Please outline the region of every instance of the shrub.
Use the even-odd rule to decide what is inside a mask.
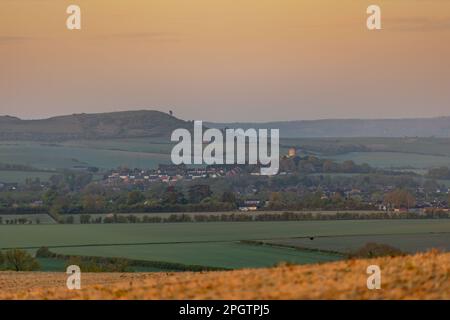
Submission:
[[[349,255],[350,258],[371,258],[389,256],[391,257],[405,255],[402,251],[394,247],[384,244],[371,243],[367,243],[362,247]]]
[[[5,258],[2,252],[0,250],[0,270],[2,270],[4,268]]]
[[[73,224],[74,222],[74,217],[72,216],[68,216],[65,221],[66,224]]]
[[[81,215],[80,218],[80,223],[83,224],[89,224],[91,221],[91,216],[89,215]]]
[[[71,265],[76,265],[80,267],[81,271],[94,273],[101,272],[130,272],[128,260],[120,258],[112,258],[90,257],[74,256],[70,256],[66,264],[66,268]]]
[[[13,249],[5,252],[4,257],[5,270],[24,271],[34,271],[39,269],[40,267],[36,259],[31,256],[27,251],[19,249]]]
[[[35,256],[41,258],[51,258],[55,256],[55,254],[51,252],[48,248],[49,247],[40,247],[36,252]]]
[[[45,257],[49,257],[66,261],[66,267],[70,265],[78,265],[83,272],[132,272],[134,267],[143,267],[154,268],[163,270],[178,271],[191,271],[195,272],[204,271],[215,271],[228,270],[225,268],[213,267],[197,265],[189,265],[178,263],[159,261],[136,260],[130,259],[110,257],[80,256],[75,256],[53,253],[43,246],[39,251],[44,254]]]

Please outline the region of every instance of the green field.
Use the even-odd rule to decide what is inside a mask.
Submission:
[[[61,272],[65,271],[66,266],[66,262],[64,260],[48,258],[37,258],[38,262],[40,266],[40,269],[47,272]]]
[[[33,251],[41,246],[48,246],[52,251],[63,254],[85,255],[110,257],[110,256],[153,261],[162,261],[230,268],[271,266],[281,262],[309,263],[331,261],[339,258],[339,256],[311,251],[305,251],[287,248],[258,246],[239,243],[240,240],[286,240],[298,237],[340,236],[395,235],[421,235],[450,232],[450,220],[355,220],[351,221],[302,221],[280,222],[248,222],[141,224],[85,225],[40,225],[0,226],[0,248],[25,248]],[[355,236],[355,243],[358,247],[365,244]],[[420,240],[410,243],[420,248]]]
[[[373,167],[389,169],[392,168],[405,168],[426,169],[435,167],[446,166],[450,167],[450,157],[446,156],[428,155],[406,153],[394,152],[352,152],[343,154],[327,157],[341,163],[346,160],[353,160],[355,163],[360,164],[366,163]]]
[[[353,138],[337,138],[282,138],[280,142],[282,146],[289,147],[294,146],[324,155],[336,155],[351,152],[347,150],[358,151],[377,152],[393,152],[428,155],[445,156],[450,157],[450,138],[435,138],[413,137],[397,138],[375,137]]]
[[[281,147],[296,146],[303,152],[307,152],[315,154],[323,158],[333,159],[339,162],[347,160],[352,160],[359,164],[366,163],[374,167],[389,169],[390,168],[403,168],[426,169],[439,166],[450,166],[450,139],[446,138],[415,138],[411,137],[405,138],[335,138],[299,138],[281,139]]]
[[[406,252],[413,253],[426,251],[433,248],[444,251],[450,251],[450,232],[444,233],[389,235],[374,235],[327,237],[317,237],[313,239],[298,238],[263,241],[268,244],[310,249],[318,250],[331,251],[343,253],[349,253],[356,250],[366,243],[373,243],[386,244],[394,247]]]
[[[114,139],[92,140],[86,140],[68,141],[61,143],[61,145],[67,147],[86,148],[91,149],[114,150],[118,150],[131,152],[161,154],[170,154],[174,143],[162,138],[135,138],[131,139],[129,138],[127,139]]]
[[[287,262],[301,264],[333,261],[342,258],[338,255],[308,251],[303,251],[287,248],[280,248],[257,246],[243,244],[236,242],[226,242],[210,243],[205,243],[158,244],[151,245],[105,246],[56,248],[51,251],[62,254],[97,256],[120,257],[137,260],[151,260],[216,267],[231,268],[262,267],[272,266],[280,262]]]
[[[108,169],[123,166],[143,168],[155,168],[160,163],[168,163],[170,160],[170,155],[166,153],[148,152],[150,149],[142,151],[135,151],[132,144],[129,150],[125,148],[129,143],[119,141],[114,144],[106,142],[102,148],[99,142],[95,143],[84,143],[82,142],[62,144],[43,144],[34,142],[0,143],[0,158],[2,163],[27,165],[36,168],[46,170],[55,170],[69,168],[76,166],[91,166]]]
[[[170,153],[173,145],[168,139],[156,138],[134,138],[126,139],[83,140],[48,143],[20,141],[0,141],[0,163],[19,164],[27,165],[42,169],[51,170],[69,168],[76,166],[92,166],[109,169],[122,166],[145,168],[154,168],[160,163],[168,163],[170,159]],[[282,139],[280,152],[284,155],[290,146],[297,146],[300,150],[315,153],[321,157],[333,159],[340,162],[347,160],[352,160],[358,163],[367,163],[375,167],[384,168],[405,168],[426,169],[443,165],[450,166],[450,139],[425,138],[321,138],[300,138],[296,139]]]

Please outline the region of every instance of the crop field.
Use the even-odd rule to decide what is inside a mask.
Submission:
[[[174,144],[166,139],[158,138],[132,138],[127,139],[115,139],[93,140],[79,140],[62,142],[61,145],[67,147],[72,147],[93,149],[116,150],[126,151],[133,152],[141,152],[157,154],[170,154]]]
[[[297,238],[262,241],[271,245],[277,245],[317,250],[332,251],[342,253],[349,253],[356,250],[366,243],[370,243],[387,244],[408,253],[424,252],[432,249],[436,249],[442,251],[450,251],[450,232],[446,233],[415,234],[391,235],[362,235],[350,236],[328,237],[318,237],[313,239]]]
[[[52,170],[71,168],[75,166],[92,166],[109,169],[123,166],[145,168],[155,168],[160,163],[168,163],[170,160],[170,155],[162,153],[154,153],[143,151],[136,151],[123,149],[116,147],[110,145],[110,149],[105,147],[101,148],[96,144],[91,145],[87,144],[68,144],[67,146],[63,144],[43,144],[32,142],[4,143],[0,143],[0,158],[2,163],[20,164],[34,167],[39,169]]]
[[[166,139],[156,138],[133,138],[129,139],[80,140],[51,143],[4,141],[0,142],[0,157],[2,163],[10,163],[27,165],[42,169],[51,170],[81,166],[93,166],[110,169],[123,165],[130,167],[149,168],[154,168],[160,163],[168,163],[170,159],[170,154],[173,144]],[[338,161],[352,160],[358,163],[367,163],[375,167],[386,168],[393,168],[406,167],[420,169],[446,165],[450,167],[450,139],[424,138],[332,138],[326,139],[304,138],[305,139],[281,139],[281,147],[280,151],[283,155],[290,146],[296,146],[302,150],[316,153],[320,156]]]
[[[285,247],[252,245],[240,242],[244,240],[288,240],[296,238],[353,236],[354,246],[360,247],[366,243],[357,236],[403,235],[409,237],[410,246],[415,246],[421,251],[423,236],[433,234],[450,232],[450,220],[354,220],[352,221],[301,221],[279,222],[230,222],[184,223],[80,225],[8,225],[0,226],[0,249],[23,248],[33,251],[42,246],[47,246],[52,251],[62,254],[109,257],[122,257],[141,260],[171,262],[228,268],[258,267],[271,266],[281,262],[308,263],[331,261],[339,259],[339,255]]]
[[[61,248],[51,249],[55,253],[76,255],[119,257],[136,260],[153,260],[192,265],[198,265],[231,269],[254,267],[265,267],[272,266],[280,262],[300,264],[306,264],[338,260],[343,258],[336,254],[331,254],[318,252],[297,250],[289,248],[278,248],[267,246],[258,246],[243,244],[236,242],[228,242],[210,243],[192,243],[141,245],[119,246],[77,247]]]
[[[450,166],[450,157],[446,156],[429,155],[394,152],[351,152],[338,155],[327,157],[336,161],[341,162],[348,160],[353,160],[355,163],[360,164],[366,163],[373,167],[383,168],[387,169],[394,168],[406,168],[425,169],[442,166]]]
[[[283,147],[292,146],[296,146],[302,150],[314,153],[321,157],[332,159],[339,162],[347,160],[352,160],[359,164],[366,163],[374,167],[389,169],[392,168],[396,169],[401,168],[428,169],[433,167],[450,165],[450,139],[446,138],[294,138],[286,139],[281,139],[281,144]]]
[[[450,138],[430,138],[416,137],[394,138],[388,138],[384,137],[380,138],[374,137],[352,138],[337,138],[281,138],[280,143],[284,146],[297,146],[301,148],[321,154],[335,155],[345,153],[352,149],[354,150],[363,148],[368,152],[396,152],[412,154],[422,154],[450,157]]]
[[[117,224],[63,225],[32,225],[0,226],[0,248],[23,247],[37,248],[41,246],[55,247],[60,246],[133,244],[147,244],[193,242],[221,242],[247,240],[274,239],[298,237],[324,236],[363,235],[430,233],[441,233],[450,232],[450,219],[446,220],[354,220],[332,221],[300,221],[278,222],[225,222],[191,223],[143,224]]]

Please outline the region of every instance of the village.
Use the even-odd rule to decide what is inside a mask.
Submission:
[[[364,188],[354,187],[350,185],[346,187],[337,187],[323,183],[319,185],[287,187],[281,191],[294,192],[301,198],[307,194],[320,193],[320,199],[325,201],[338,198],[347,199],[355,199],[377,210],[399,212],[422,213],[432,210],[440,210],[449,213],[449,202],[450,188],[443,186],[417,186],[412,193],[415,202],[411,207],[407,206],[390,207],[385,203],[383,195],[390,194],[398,188],[394,185],[370,185]],[[149,190],[155,183],[164,183],[170,186],[178,183],[195,181],[201,184],[209,184],[210,179],[227,178],[241,178],[246,176],[259,177],[258,170],[249,171],[245,166],[233,165],[214,165],[202,167],[190,168],[185,165],[172,165],[160,164],[157,169],[149,170],[121,168],[109,171],[101,182],[106,187],[121,189],[137,189],[143,191]],[[263,190],[256,185],[237,192],[239,196],[243,196],[246,200],[242,201],[239,206],[240,211],[256,211],[269,207],[269,201],[258,200],[256,196]],[[286,177],[295,173],[282,171],[278,174],[278,178]],[[291,149],[290,156],[296,155]]]
[[[418,214],[425,214],[431,212],[449,212],[450,187],[429,175],[438,176],[446,170],[441,169],[421,176],[413,172],[401,172],[373,168],[365,164],[360,165],[349,160],[340,163],[320,158],[292,147],[280,158],[280,169],[277,175],[268,177],[261,174],[261,165],[223,164],[206,165],[160,164],[155,168],[129,168],[124,166],[113,169],[77,166],[71,169],[53,173],[48,181],[30,178],[21,183],[0,181],[0,192],[5,194],[4,200],[0,202],[0,210],[23,212],[45,210],[55,201],[69,212],[83,212],[91,210],[170,210],[185,210],[174,206],[178,205],[185,206],[190,204],[203,205],[205,210],[238,210],[242,212],[276,210],[369,210],[373,211]],[[127,197],[134,193],[144,206],[132,209]],[[202,196],[194,196],[195,192]],[[152,209],[147,208],[151,203]]]

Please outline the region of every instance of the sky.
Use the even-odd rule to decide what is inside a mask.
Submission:
[[[172,109],[176,117],[188,120],[205,120],[223,122],[294,120],[334,118],[400,118],[450,116],[450,0],[137,0],[0,0],[0,115],[11,115],[26,119],[43,118],[58,115],[143,109],[167,111]],[[382,30],[369,31],[366,26],[367,6],[377,4],[381,9]],[[81,30],[66,29],[67,7],[73,3],[81,7]]]

